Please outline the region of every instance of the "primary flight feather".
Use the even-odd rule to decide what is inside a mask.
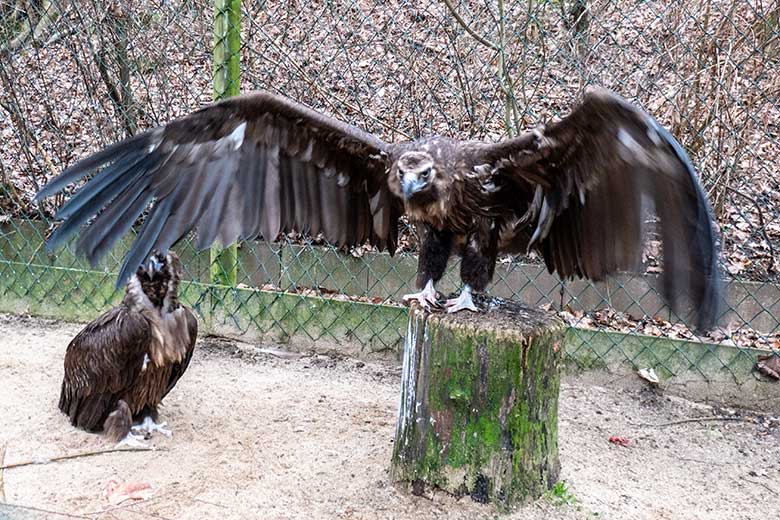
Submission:
[[[198,229],[198,247],[258,237],[274,241],[281,232],[322,233],[328,241],[342,247],[367,243],[395,252],[399,217],[405,213],[424,228],[419,258],[417,284],[421,292],[408,296],[429,304],[452,252],[462,256],[461,277],[466,287],[459,298],[448,301],[449,310],[474,309],[470,291],[483,291],[492,278],[498,253],[524,253],[532,248],[540,252],[549,270],[564,278],[577,277],[599,280],[619,271],[639,269],[648,211],[658,216],[663,255],[662,293],[673,308],[679,308],[684,298],[690,299],[698,328],[707,329],[716,321],[721,295],[716,234],[710,208],[689,159],[675,139],[649,115],[617,95],[592,87],[568,117],[499,143],[433,137],[389,144],[366,132],[278,95],[258,91],[231,98],[113,145],[69,167],[38,193],[37,200],[54,194],[91,173],[100,170],[56,214],[63,222],[49,239],[49,248],[61,243],[92,219],[76,246],[94,265],[126,231],[151,203],[151,209],[121,268],[118,283],[123,283],[153,249],[165,251],[191,230]]]

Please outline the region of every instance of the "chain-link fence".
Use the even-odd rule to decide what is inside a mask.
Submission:
[[[646,274],[618,276],[607,283],[559,282],[534,258],[501,258],[491,293],[558,310],[574,325],[566,348],[575,363],[589,366],[608,356],[636,366],[649,365],[676,374],[709,366],[743,378],[735,367],[752,366],[753,348],[780,347],[780,262],[774,257],[780,253],[780,0],[695,0],[687,2],[619,0],[424,0],[254,1],[241,4],[240,41],[227,41],[239,18],[228,15],[236,0],[103,1],[99,0],[0,0],[0,297],[28,309],[85,317],[114,302],[113,277],[123,253],[121,247],[96,272],[66,250],[49,253],[41,246],[61,197],[37,207],[30,200],[42,183],[75,160],[104,145],[193,110],[238,86],[220,75],[239,64],[241,89],[261,88],[279,92],[394,141],[431,133],[494,140],[566,113],[590,83],[605,86],[642,105],[677,136],[697,166],[715,208],[723,234],[723,267],[728,280],[727,309],[716,332],[698,339],[664,306],[653,286],[659,266],[658,241],[650,240],[646,253]],[[276,340],[302,333],[313,340],[350,340],[369,349],[396,348],[403,333],[403,313],[390,305],[412,290],[416,260],[414,230],[405,228],[400,253],[393,258],[363,248],[341,255],[316,237],[284,236],[276,243],[241,243],[234,256],[237,288],[214,286],[209,253],[197,253],[189,242],[177,245],[188,272],[188,299],[206,319],[229,324],[233,330],[269,332]],[[441,290],[457,291],[457,265],[453,265]],[[728,352],[709,343],[737,345]]]

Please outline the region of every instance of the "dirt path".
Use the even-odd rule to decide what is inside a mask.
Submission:
[[[493,518],[498,513],[467,498],[457,500],[439,493],[427,498],[411,496],[389,484],[386,470],[392,447],[400,369],[394,364],[378,364],[313,355],[288,359],[252,352],[253,347],[217,345],[202,341],[188,372],[160,410],[174,433],[173,439],[154,437],[151,443],[165,451],[109,454],[4,471],[5,501],[63,513],[80,518],[121,519],[158,518],[368,519]],[[689,423],[664,427],[638,427],[638,423],[654,423],[712,414],[706,407],[614,383],[598,385],[567,377],[561,393],[560,434],[563,477],[572,496],[567,504],[550,498],[525,506],[504,519],[735,519],[768,518],[775,513],[780,484],[780,432],[760,424],[740,422]],[[0,315],[0,454],[6,445],[5,463],[108,447],[101,437],[74,430],[56,409],[64,348],[79,326]],[[152,500],[109,511],[102,493],[108,479],[149,481],[156,490]],[[69,517],[0,505],[0,518],[64,518]],[[606,442],[612,434],[631,438],[631,447],[619,447]]]

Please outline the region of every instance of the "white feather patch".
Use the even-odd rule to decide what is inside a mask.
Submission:
[[[660,136],[653,126],[649,126],[647,132],[647,134],[650,140],[657,146],[661,146],[662,144],[662,140]]]
[[[246,122],[242,122],[228,135],[220,139],[220,141],[225,141],[229,145],[231,145],[231,149],[234,151],[239,149],[243,142],[245,136],[245,132],[247,124]]]
[[[646,160],[646,154],[643,148],[622,126],[618,131],[617,137],[622,147],[617,148],[621,158],[627,162],[631,162],[635,161],[644,163]]]
[[[147,153],[151,153],[158,148],[162,141],[162,133],[161,129],[156,129],[158,130],[153,131],[154,138],[155,138],[154,142],[147,147]]]

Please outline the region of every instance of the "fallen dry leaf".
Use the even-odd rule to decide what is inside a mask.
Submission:
[[[653,368],[648,369],[641,369],[637,372],[639,376],[653,385],[657,385],[660,380]]]
[[[755,364],[758,371],[767,376],[776,380],[780,380],[780,356],[773,354],[763,355],[758,356],[758,362]]]
[[[121,484],[111,478],[106,485],[106,496],[109,504],[113,506],[118,505],[128,500],[145,500],[150,499],[154,492],[149,484],[145,482],[130,482]]]

